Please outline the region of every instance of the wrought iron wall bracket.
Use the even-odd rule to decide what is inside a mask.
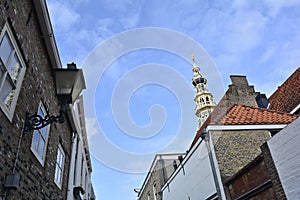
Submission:
[[[32,116],[29,112],[26,112],[26,114],[24,128],[23,132],[24,134],[28,132],[28,131],[37,130],[47,126],[48,125],[59,120],[60,116],[52,116],[46,115],[43,119],[43,117],[37,114],[33,114]]]
[[[57,116],[49,116],[49,114],[43,117],[41,116],[36,113],[32,115],[28,112],[26,112],[25,121],[24,125],[23,134],[27,133],[28,131],[37,130],[42,128],[54,122],[64,123],[65,119],[65,116],[66,108],[69,102],[70,101],[68,96],[61,96],[59,97],[60,101],[60,108],[59,115]]]

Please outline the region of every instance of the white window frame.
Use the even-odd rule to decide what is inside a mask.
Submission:
[[[42,166],[44,166],[44,162],[45,162],[47,146],[48,142],[50,127],[50,125],[47,126],[42,128],[34,131],[32,135],[31,150]],[[39,111],[43,112],[38,114],[42,114],[41,116],[44,118],[47,114],[47,113],[42,103],[41,101],[38,108],[38,112]],[[44,142],[43,154],[44,155],[40,156],[38,151],[40,147],[40,141],[43,140]],[[34,145],[34,139],[36,134],[38,134],[38,143],[36,148]],[[46,134],[45,137],[44,137],[42,133],[44,130]]]
[[[20,66],[20,71],[18,72],[18,76],[16,80],[13,84],[16,88],[10,91],[13,91],[12,95],[11,99],[12,98],[11,102],[9,106],[5,105],[5,102],[0,99],[0,108],[4,113],[11,123],[13,118],[13,117],[16,106],[16,105],[21,88],[22,82],[23,81],[26,69],[26,66],[16,41],[14,37],[11,29],[8,23],[6,22],[1,32],[0,39],[0,44],[1,44],[5,35],[7,35],[11,43],[14,50],[13,50],[9,56],[9,61],[14,55],[18,58]],[[3,63],[4,73],[2,77],[0,77],[0,95],[2,90],[7,76],[10,76],[8,72],[7,71],[6,63]]]
[[[63,178],[64,169],[65,161],[65,154],[61,145],[60,143],[57,150],[57,156],[55,164],[55,168],[54,181],[59,188],[60,189],[62,188]],[[60,159],[61,157],[61,161]]]

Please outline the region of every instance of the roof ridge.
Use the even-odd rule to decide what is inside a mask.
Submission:
[[[300,100],[300,67],[298,67],[285,81],[278,86],[278,87],[268,99],[269,99],[270,104],[269,108],[280,111],[286,112],[290,112],[299,104]]]
[[[250,108],[255,109],[257,109],[269,112],[280,114],[285,114],[291,116],[297,116],[297,114],[292,114],[287,112],[283,112],[267,108],[263,108],[251,106],[241,104],[237,104],[233,107],[237,106],[236,105]]]
[[[291,79],[291,77],[295,76],[297,73],[300,73],[300,67],[298,67],[292,74],[291,73],[289,77],[288,75],[288,78],[283,82],[282,83],[282,84],[277,87],[279,87],[284,86],[282,85],[286,84],[287,81]],[[274,91],[269,98],[269,99],[273,97],[272,96],[276,93],[278,89]]]

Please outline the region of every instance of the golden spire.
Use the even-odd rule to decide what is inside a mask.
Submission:
[[[193,63],[194,65],[195,61],[194,53],[192,53],[192,58]]]
[[[192,52],[192,56],[193,66],[192,70],[194,73],[194,77],[199,76],[199,75],[202,76],[200,73],[200,68],[197,64],[195,60],[194,52],[193,54]]]

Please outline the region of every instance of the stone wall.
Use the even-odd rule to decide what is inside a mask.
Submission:
[[[27,68],[25,74],[12,121],[11,123],[0,108],[0,125],[1,129],[0,134],[0,197],[4,191],[3,187],[6,174],[12,173],[13,168],[16,157],[17,148],[25,117],[25,112],[28,111],[32,113],[37,112],[40,101],[45,104],[50,114],[58,114],[59,108],[58,101],[55,94],[52,70],[44,42],[43,37],[50,37],[48,36],[42,36],[35,11],[31,0],[14,1],[10,0],[0,0],[0,29],[2,29],[5,23],[9,23]],[[71,129],[67,121],[63,124],[53,124],[50,129],[44,166],[41,165],[31,150],[31,146],[33,131],[27,133],[22,138],[16,169],[20,176],[19,188],[15,191],[10,191],[7,198],[19,200],[22,199],[65,199],[67,191],[68,169],[70,156],[71,140]],[[65,155],[65,161],[62,187],[60,190],[54,182],[55,164],[57,155],[58,143],[62,145]]]
[[[224,96],[229,106],[236,104],[240,104],[244,105],[257,107],[257,103],[255,99],[257,92],[255,92],[254,87],[255,86],[250,86],[247,81],[246,76],[232,75],[230,77],[232,82]]]

